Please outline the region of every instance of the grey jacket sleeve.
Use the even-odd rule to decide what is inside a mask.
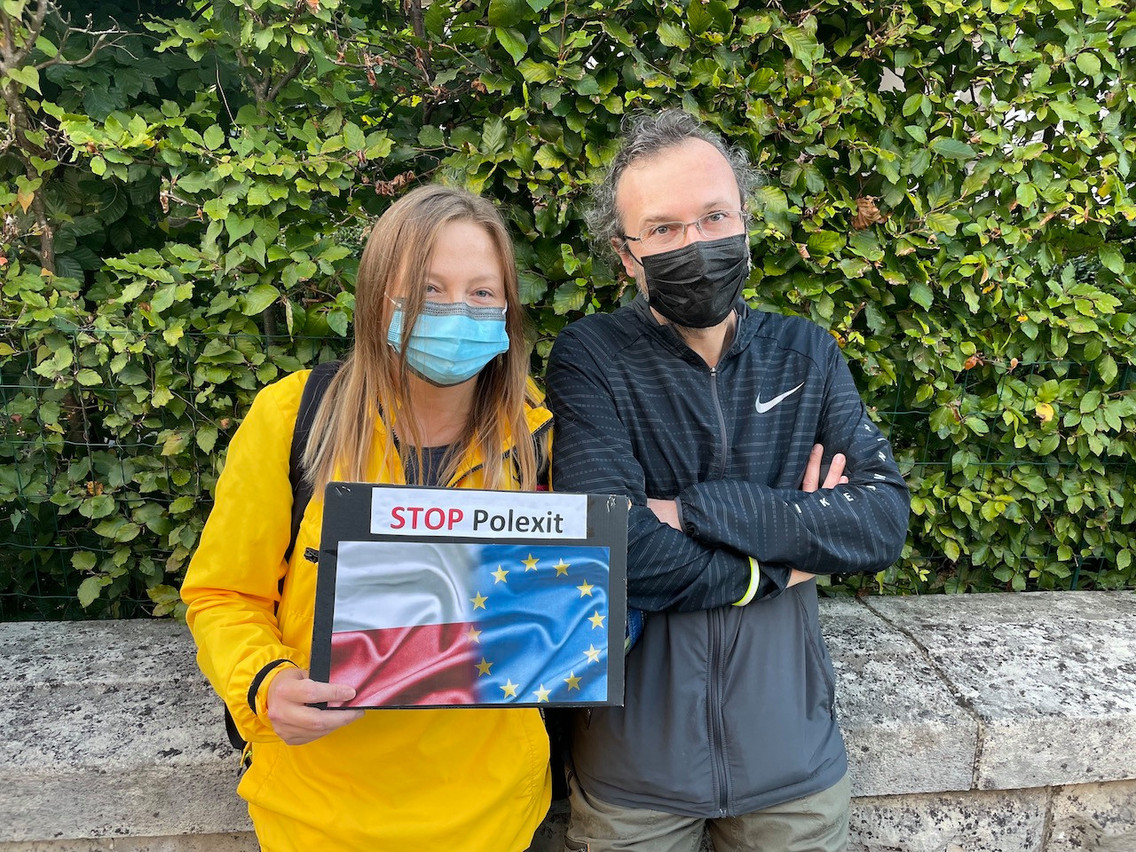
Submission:
[[[762,563],[780,563],[814,574],[852,573],[883,570],[898,558],[906,540],[910,498],[887,441],[868,416],[843,357],[834,345],[830,351],[823,408],[816,441],[824,445],[827,457],[844,452],[849,484],[809,493],[732,479],[703,482],[686,489],[677,496],[684,531],[706,545],[728,547],[754,556]]]
[[[694,611],[732,604],[745,594],[751,577],[749,557],[727,546],[701,542],[659,521],[646,504],[644,471],[634,456],[629,434],[618,414],[612,393],[603,377],[603,370],[567,330],[558,337],[550,356],[547,374],[548,403],[554,415],[553,484],[557,491],[625,495],[632,501],[628,533],[628,600],[631,607],[649,611],[673,610]]]

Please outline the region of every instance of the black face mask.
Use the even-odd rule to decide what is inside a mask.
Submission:
[[[710,241],[693,243],[678,249],[644,257],[641,261],[645,272],[649,304],[665,318],[678,325],[690,328],[707,328],[717,325],[728,316],[748,276],[750,261],[747,235],[742,234]]]

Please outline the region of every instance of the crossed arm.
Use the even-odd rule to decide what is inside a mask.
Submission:
[[[550,358],[547,376],[548,398],[556,420],[552,477],[558,490],[626,495],[632,503],[628,527],[628,589],[630,606],[647,611],[698,611],[731,604],[750,598],[754,561],[761,565],[756,597],[772,596],[812,574],[881,570],[898,557],[906,535],[908,493],[885,440],[868,416],[844,360],[833,344],[822,366],[826,386],[814,438],[842,455],[839,465],[822,474],[820,449],[814,446],[802,483],[795,489],[740,479],[719,479],[695,483],[669,499],[655,500],[648,495],[647,476],[637,456],[625,418],[606,379],[610,367],[568,330],[560,335]]]
[[[844,474],[846,459],[842,453],[835,454],[828,469],[821,482],[824,448],[822,444],[816,444],[812,448],[800,490],[807,493],[811,493],[821,489],[830,490],[841,484],[846,484],[850,481]],[[647,498],[647,508],[653,512],[660,522],[682,532],[677,501]],[[788,585],[790,587],[811,579],[816,575],[795,569],[791,569]]]

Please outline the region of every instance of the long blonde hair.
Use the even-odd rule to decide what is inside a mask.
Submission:
[[[528,399],[528,357],[513,248],[501,215],[490,202],[457,188],[432,185],[414,189],[390,207],[375,224],[364,251],[357,276],[353,349],[330,384],[317,410],[302,463],[316,495],[334,478],[363,482],[368,474],[376,416],[386,423],[386,458],[394,451],[395,427],[418,455],[418,470],[422,470],[421,429],[411,404],[409,372],[404,357],[386,342],[393,311],[391,296],[398,295],[403,309],[403,329],[413,329],[425,302],[426,281],[432,255],[443,227],[454,222],[470,222],[483,227],[496,248],[504,273],[508,351],[490,361],[477,376],[474,403],[459,438],[444,463],[440,482],[450,482],[467,449],[480,450],[484,488],[534,490],[539,466],[525,417],[525,403]],[[515,444],[509,460],[502,455],[509,439]],[[507,467],[515,467],[518,483]]]

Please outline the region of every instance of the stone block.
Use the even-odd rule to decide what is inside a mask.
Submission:
[[[55,624],[13,624],[0,629],[0,680],[7,694],[19,698],[0,707],[0,823],[0,838],[6,841],[46,841],[70,838],[110,838],[239,832],[251,829],[244,803],[235,795],[239,758],[225,737],[221,704],[195,666],[192,641],[183,627],[173,623],[132,621]]]
[[[1106,781],[1136,778],[1136,592],[1061,592],[944,597],[867,599],[868,607],[917,638],[963,705],[981,722],[975,777],[978,789],[1010,789]]]
[[[1110,784],[1078,785],[1055,790],[1051,805],[1051,829],[1045,852],[1134,852],[1136,848],[1136,782],[1115,782]]]
[[[236,834],[210,834],[149,837],[118,837],[110,839],[69,839],[54,841],[17,842],[0,842],[0,852],[259,852],[254,833],[249,832]]]
[[[850,841],[847,852],[1042,852],[1045,832],[1046,791],[1042,790],[1024,790],[1009,792],[979,792],[854,799],[851,811]]]
[[[970,789],[978,731],[978,721],[954,699],[945,682],[910,638],[857,601],[837,599],[821,601],[821,621],[837,678],[837,712],[848,752],[854,796],[872,796]]]

